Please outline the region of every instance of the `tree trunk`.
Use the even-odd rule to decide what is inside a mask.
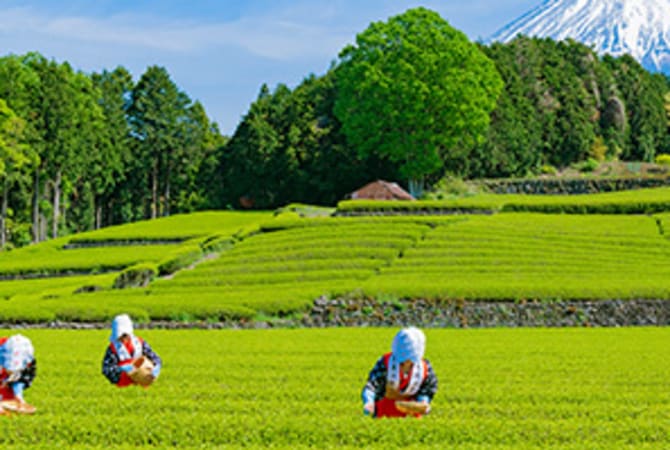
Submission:
[[[40,213],[38,222],[39,226],[38,237],[38,241],[46,241],[47,239],[47,235],[48,223],[47,218],[44,214]]]
[[[8,203],[8,190],[9,186],[6,177],[3,183],[2,204],[0,208],[0,251],[5,249],[6,242],[6,222]]]
[[[40,172],[39,168],[36,168],[35,172],[33,188],[32,205],[32,216],[33,224],[32,229],[33,239],[33,243],[38,243],[40,240],[40,220],[39,197],[39,184]]]
[[[168,163],[166,171],[165,187],[164,210],[164,215],[169,217],[170,213],[170,179],[171,165]]]
[[[61,185],[62,177],[61,170],[57,170],[56,177],[53,184],[53,211],[52,234],[52,238],[57,238],[58,234],[60,218],[60,207]]]
[[[152,171],[152,191],[151,214],[151,219],[155,219],[157,217],[158,201],[158,159],[154,163]]]
[[[94,229],[98,231],[101,227],[102,219],[102,208],[101,204],[102,202],[103,201],[99,200],[98,201],[94,200],[95,220]]]

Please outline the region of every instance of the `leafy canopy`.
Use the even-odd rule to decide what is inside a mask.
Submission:
[[[443,168],[445,161],[454,165],[467,156],[468,149],[483,139],[488,127],[490,114],[503,87],[502,80],[492,61],[461,32],[453,28],[436,13],[424,8],[415,8],[384,22],[373,23],[356,38],[356,44],[344,48],[340,54],[340,62],[337,68],[338,96],[335,107],[335,114],[342,123],[343,131],[350,145],[354,146],[362,157],[377,153],[400,165],[400,174],[410,179],[420,179]]]

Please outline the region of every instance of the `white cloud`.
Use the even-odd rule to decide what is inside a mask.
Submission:
[[[242,48],[256,55],[271,59],[282,60],[335,55],[351,37],[351,33],[344,31],[334,31],[324,26],[314,25],[307,20],[303,21],[282,17],[278,19],[266,17],[246,17],[233,22],[200,24],[186,21],[172,21],[138,16],[118,15],[102,19],[86,17],[52,17],[40,15],[38,11],[28,8],[15,8],[0,11],[0,33],[21,34],[24,38],[38,42],[44,39],[59,39],[90,44],[94,42],[112,45],[181,53],[206,52],[208,48],[232,46]]]

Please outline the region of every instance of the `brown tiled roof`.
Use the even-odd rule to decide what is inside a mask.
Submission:
[[[377,180],[366,185],[350,194],[348,197],[352,199],[364,199],[387,200],[416,200],[408,192],[403,189],[395,182],[389,182],[382,180]]]

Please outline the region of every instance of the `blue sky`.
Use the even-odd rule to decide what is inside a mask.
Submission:
[[[412,7],[423,6],[437,12],[453,26],[463,31],[473,40],[483,40],[512,20],[541,3],[541,0],[454,0],[432,1],[378,0],[188,0],[0,0],[0,54],[22,54],[29,51],[37,51],[60,62],[69,61],[75,69],[89,73],[124,65],[137,80],[149,65],[165,66],[176,84],[192,98],[202,102],[210,118],[219,123],[223,134],[231,134],[265,82],[273,89],[280,82],[294,88],[309,73],[323,74],[342,48],[355,40],[355,36],[374,21],[383,21]]]

